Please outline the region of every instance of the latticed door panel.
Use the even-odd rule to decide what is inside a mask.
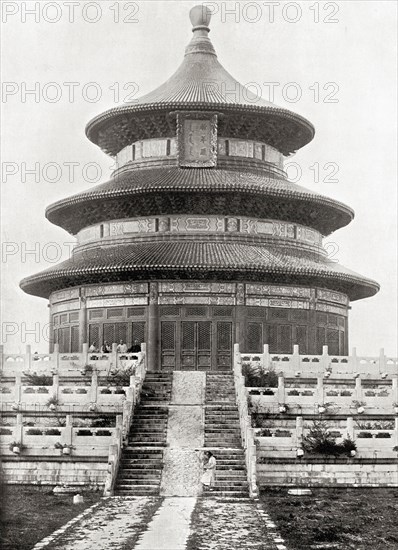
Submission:
[[[307,333],[307,326],[302,325],[298,325],[297,327],[296,325],[296,334],[295,343],[297,343],[299,347],[299,353],[302,354],[307,354],[308,352]]]
[[[79,326],[72,326],[71,329],[71,351],[72,353],[76,353],[80,351],[79,348]]]
[[[70,330],[69,326],[64,328],[60,328],[59,331],[59,351],[62,353],[66,353],[70,352]]]
[[[280,325],[278,328],[279,335],[278,336],[278,341],[279,339],[278,345],[280,353],[287,354],[291,354],[293,350],[292,349],[292,325]]]
[[[200,370],[209,370],[211,367],[211,321],[200,321],[196,323],[197,337],[197,368]]]
[[[261,353],[263,344],[263,328],[262,323],[256,323],[248,323],[247,328],[247,347],[248,353]]]
[[[232,322],[217,322],[216,350],[216,361],[217,369],[222,370],[230,369],[232,365]]]
[[[181,324],[181,368],[189,370],[196,368],[196,348],[197,344],[196,323],[195,321],[183,321]]]
[[[319,355],[322,354],[322,349],[325,344],[326,346],[325,328],[321,327],[317,327],[317,332],[316,330],[317,338],[316,345],[317,351],[315,352]]]
[[[328,328],[326,332],[328,351],[329,355],[339,355],[339,333],[338,329],[334,329]]]
[[[100,344],[100,329],[99,325],[94,324],[90,324],[89,327],[89,346],[93,345],[97,348],[99,348]]]
[[[146,341],[145,330],[146,326],[145,322],[133,322],[132,325],[132,343],[133,345],[136,341],[140,344],[144,343]]]
[[[113,343],[118,343],[122,340],[125,344],[126,343],[127,337],[127,323],[116,323],[115,326],[115,339]]]
[[[176,365],[176,321],[161,321],[161,365],[163,370],[173,370]]]
[[[115,324],[111,323],[104,323],[103,328],[103,343],[107,342],[108,345],[111,346],[111,344],[115,342]]]
[[[269,325],[268,328],[268,336],[269,352],[272,353],[278,353],[278,349],[277,330],[277,325]]]

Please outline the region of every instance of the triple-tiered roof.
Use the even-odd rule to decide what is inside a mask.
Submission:
[[[110,180],[89,190],[57,202],[48,207],[46,215],[49,220],[74,235],[88,227],[108,221],[152,216],[195,215],[245,217],[295,223],[317,231],[325,236],[346,225],[353,219],[354,213],[348,206],[290,182],[281,168],[260,158],[234,157],[219,153],[214,167],[184,167],[179,163],[178,150],[175,155],[126,163],[116,170]],[[210,232],[193,237],[166,231],[160,233],[151,233],[119,242],[100,242],[77,246],[71,259],[22,281],[21,286],[26,292],[48,298],[52,291],[83,284],[132,280],[193,279],[258,281],[317,286],[346,293],[352,301],[377,293],[378,284],[357,274],[330,260],[321,247],[299,246],[289,238],[282,239],[233,232],[221,235]],[[220,64],[208,35],[210,16],[206,9],[199,6],[191,11],[193,37],[186,50],[182,64],[168,81],[136,102],[109,110],[93,119],[86,127],[87,137],[113,158],[133,144],[152,139],[175,139],[178,134],[178,115],[186,113],[216,115],[217,138],[227,140],[236,139],[264,143],[286,157],[311,141],[314,135],[314,128],[306,119],[260,98],[236,81]]]

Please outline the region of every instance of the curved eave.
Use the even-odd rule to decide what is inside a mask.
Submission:
[[[309,254],[295,254],[280,248],[256,245],[229,243],[173,242],[153,242],[106,248],[94,250],[92,260],[88,251],[78,254],[57,266],[23,280],[20,285],[25,292],[46,298],[55,290],[84,284],[106,282],[152,279],[212,279],[274,282],[322,287],[342,292],[348,295],[351,301],[373,296],[379,289],[379,285],[374,281],[363,277],[337,264]]]
[[[74,195],[50,205],[46,211],[46,217],[53,223],[62,227],[74,235],[83,228],[102,221],[132,217],[139,215],[169,215],[175,213],[196,214],[246,215],[251,212],[253,216],[262,217],[272,216],[284,221],[290,221],[303,224],[315,229],[326,235],[350,223],[354,216],[353,210],[344,204],[313,192],[288,181],[269,178],[260,174],[212,169],[198,169],[186,170],[175,167],[164,169],[148,169],[128,172],[88,191]],[[185,201],[181,202],[181,196]]]
[[[303,147],[311,141],[315,134],[314,126],[305,118],[284,108],[259,105],[243,105],[231,103],[211,103],[200,101],[180,101],[176,102],[160,102],[144,104],[126,105],[110,109],[92,119],[86,126],[86,135],[90,141],[101,147],[99,134],[104,132],[119,122],[124,122],[128,120],[130,125],[134,125],[134,115],[146,114],[151,115],[164,112],[165,116],[172,112],[180,110],[194,110],[213,111],[224,114],[249,116],[253,115],[264,124],[268,121],[277,121],[281,126],[285,120],[289,127],[286,133],[286,142],[284,147],[278,146],[283,154],[287,155]],[[120,149],[120,145],[117,140],[113,147],[107,147],[104,151],[111,155],[116,155]]]

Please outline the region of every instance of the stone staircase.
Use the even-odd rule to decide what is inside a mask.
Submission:
[[[245,457],[241,442],[241,438],[238,408],[236,404],[234,381],[232,373],[206,373],[205,419],[205,447],[211,449],[217,461],[215,486],[212,491],[205,487],[203,493],[205,497],[209,495],[236,498],[249,498],[249,492],[245,462]]]
[[[137,496],[144,495],[159,495],[163,463],[163,449],[166,444],[168,411],[168,403],[171,397],[172,375],[167,373],[147,373],[141,392],[141,401],[135,412],[128,439],[128,444],[123,450],[118,474],[115,486],[115,495]]]

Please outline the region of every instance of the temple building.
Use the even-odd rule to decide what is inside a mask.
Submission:
[[[87,137],[117,162],[111,180],[48,206],[45,217],[77,238],[72,258],[20,282],[24,292],[49,299],[52,343],[58,343],[61,352],[78,352],[85,342],[99,347],[104,342],[147,342],[150,370],[231,370],[234,342],[246,353],[258,353],[266,343],[271,353],[290,353],[297,343],[301,354],[319,354],[327,344],[330,356],[348,354],[348,316],[350,302],[375,295],[380,286],[328,258],[321,240],[351,222],[355,214],[348,206],[288,181],[284,168],[284,160],[314,139],[314,127],[307,119],[256,96],[238,82],[220,64],[209,36],[210,12],[199,5],[190,12],[193,34],[181,65],[168,81],[136,102],[113,108],[91,120],[86,129]]]

